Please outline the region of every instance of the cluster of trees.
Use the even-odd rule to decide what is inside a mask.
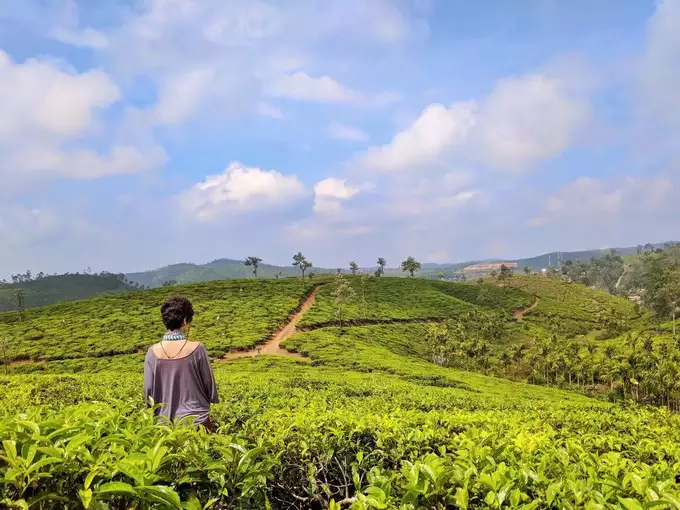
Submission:
[[[55,278],[75,276],[80,276],[84,275],[106,279],[115,278],[125,285],[132,288],[142,290],[146,287],[130,280],[122,273],[115,273],[104,271],[97,273],[93,273],[89,267],[82,273],[78,272],[72,273],[68,272],[61,274],[54,273],[52,274],[47,274],[42,271],[34,275],[31,270],[27,270],[26,273],[10,274],[10,280],[4,279],[0,280],[0,284],[20,286],[25,286],[28,284],[41,281],[50,278]]]
[[[499,361],[502,370],[507,372],[512,362],[529,372],[529,377],[532,382],[562,386],[575,386],[596,391],[598,386],[605,386],[614,398],[630,398],[640,403],[666,406],[673,411],[680,411],[680,352],[673,340],[656,340],[649,334],[631,333],[625,337],[625,344],[599,346],[592,340],[584,345],[576,340],[565,342],[557,342],[554,336],[540,339],[534,348],[529,349],[523,345],[514,346],[501,354]]]
[[[505,318],[500,314],[489,312],[471,311],[455,320],[451,319],[441,322],[428,323],[426,338],[431,359],[436,365],[470,369],[479,369],[488,370],[492,365],[492,345],[502,341],[506,334],[505,329]]]
[[[303,281],[307,270],[313,267],[312,262],[307,259],[301,252],[299,252],[293,256],[292,266],[300,269],[302,276]],[[421,263],[409,255],[401,264],[402,271],[407,272],[413,278],[416,272],[422,268]],[[254,256],[247,256],[244,262],[245,266],[251,268],[253,276],[257,278],[260,265],[262,258]],[[376,263],[378,266],[374,274],[377,277],[383,276],[387,262],[385,258],[379,257]],[[359,265],[354,261],[349,261],[349,270],[352,275],[356,275],[359,271]],[[171,285],[176,284],[175,280],[164,283],[164,285]],[[313,273],[309,273],[309,278],[313,277]],[[342,270],[338,269],[339,274]]]
[[[477,312],[461,319],[428,324],[427,334],[428,350],[432,362],[439,365],[478,371],[513,379],[528,380],[533,383],[576,389],[600,394],[608,392],[612,399],[632,399],[639,403],[666,406],[673,411],[680,411],[680,350],[675,340],[656,338],[650,333],[629,333],[622,344],[599,344],[595,340],[563,339],[552,333],[535,338],[533,343],[515,343],[499,349],[505,335],[504,320],[501,316]]]

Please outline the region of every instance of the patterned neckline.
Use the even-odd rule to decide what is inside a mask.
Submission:
[[[182,333],[181,332],[171,331],[173,332],[168,332],[163,336],[163,340],[168,340],[172,341],[179,340],[186,340],[186,336]]]

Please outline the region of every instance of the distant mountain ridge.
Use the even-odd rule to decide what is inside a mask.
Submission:
[[[128,280],[147,287],[158,287],[167,282],[188,283],[222,279],[245,278],[252,276],[252,270],[244,265],[244,260],[225,258],[220,258],[205,264],[180,263],[148,271],[129,273],[125,275]],[[501,261],[517,263],[520,269],[528,266],[535,271],[551,265],[557,265],[559,258],[563,261],[585,261],[602,256],[608,249],[597,249],[569,252],[553,252],[533,257],[521,259],[488,259],[450,263],[423,263],[420,275],[425,278],[451,275],[469,265],[485,262]],[[280,266],[261,263],[258,272],[258,277],[267,278],[300,276],[300,270],[291,266]],[[637,247],[615,248],[620,255],[634,255],[637,251]],[[389,276],[404,276],[399,267],[387,267],[384,273]],[[311,272],[317,274],[333,273],[336,269],[312,267]],[[377,266],[359,268],[361,272],[373,272]],[[654,248],[663,247],[666,243],[652,244]],[[346,265],[343,270],[347,271]]]
[[[184,263],[173,264],[153,270],[130,273],[126,275],[105,272],[98,274],[81,273],[57,275],[39,275],[33,278],[24,274],[14,283],[0,282],[0,311],[17,310],[19,297],[17,291],[21,290],[21,298],[26,309],[67,301],[86,299],[98,296],[134,291],[143,288],[161,287],[165,284],[178,284],[227,279],[246,278],[252,277],[252,269],[244,265],[244,261],[239,259],[221,258],[204,264]],[[423,263],[418,275],[423,278],[443,278],[453,280],[460,278],[460,272],[466,266],[482,262],[516,262],[519,270],[527,266],[536,271],[562,261],[585,261],[602,256],[608,250],[598,249],[568,252],[553,252],[533,257],[515,260],[491,259],[452,263]],[[261,263],[258,272],[259,278],[296,277],[300,275],[299,268]],[[406,276],[399,267],[386,267],[385,276]],[[638,247],[614,248],[623,256],[636,255]],[[308,273],[321,274],[334,273],[337,269],[312,267]],[[361,272],[374,273],[376,266],[360,268]],[[656,243],[652,248],[663,248],[667,243]],[[349,271],[346,265],[342,270]]]
[[[182,263],[166,266],[152,270],[125,274],[127,279],[146,287],[158,287],[163,285],[167,282],[174,282],[178,284],[193,283],[214,280],[244,278],[252,276],[252,268],[246,267],[243,260],[220,258],[204,264]],[[264,263],[260,263],[257,276],[263,278],[287,277],[300,276],[300,270],[291,266],[278,266]],[[313,268],[309,271],[318,274],[331,272],[334,270],[322,268]]]

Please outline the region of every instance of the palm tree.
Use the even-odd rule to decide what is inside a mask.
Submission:
[[[421,263],[417,261],[411,256],[410,256],[401,263],[401,267],[403,272],[408,272],[410,275],[410,277],[414,277],[415,272],[421,269]]]
[[[352,275],[356,275],[357,271],[358,271],[359,267],[355,261],[350,261],[349,264],[349,268]]]
[[[248,256],[243,264],[247,267],[252,267],[253,269],[253,274],[256,279],[257,277],[257,272],[259,267],[259,263],[262,262],[262,259],[254,256]]]
[[[377,258],[377,263],[379,267],[375,274],[378,276],[382,276],[384,273],[384,269],[387,263],[385,259],[381,257]]]
[[[304,281],[305,274],[306,270],[312,267],[312,263],[306,259],[306,257],[300,252],[299,252],[293,256],[293,266],[299,267],[301,271],[302,275],[302,280]]]

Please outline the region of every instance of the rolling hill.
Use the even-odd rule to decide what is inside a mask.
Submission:
[[[334,508],[370,509],[385,508],[674,508],[680,492],[676,477],[680,463],[680,418],[664,410],[617,405],[583,395],[585,383],[565,379],[583,373],[596,386],[621,370],[591,371],[631,357],[628,351],[600,356],[610,341],[596,347],[590,365],[588,338],[569,339],[558,330],[562,320],[577,319],[591,331],[599,330],[603,310],[622,321],[645,320],[630,302],[578,285],[531,276],[490,283],[451,283],[423,279],[342,277],[352,291],[342,303],[337,300],[340,277],[322,277],[303,284],[300,279],[218,281],[141,291],[33,309],[23,318],[16,312],[0,313],[0,326],[10,340],[0,347],[0,495],[3,506],[25,507],[38,500],[43,508],[205,508]],[[206,342],[221,396],[211,413],[217,429],[212,435],[189,427],[164,425],[143,405],[142,388],[143,351],[163,333],[157,308],[170,292],[186,295],[195,303],[196,315],[189,337]],[[563,384],[576,392],[485,375],[512,375],[504,371],[517,364],[531,368],[528,378],[540,383]],[[269,344],[283,330],[290,331],[278,356],[243,350]],[[538,378],[545,370],[563,378],[558,381]],[[233,360],[224,354],[234,350],[248,355]],[[24,471],[41,483],[17,474]],[[292,329],[282,326],[299,319]]]
[[[0,311],[17,310],[18,304],[17,290],[21,291],[25,308],[39,307],[63,301],[70,301],[133,291],[136,288],[119,275],[105,273],[103,274],[75,274],[51,275],[15,284],[0,284]]]
[[[203,264],[180,263],[153,270],[126,274],[127,279],[146,287],[159,287],[169,281],[181,284],[227,279],[235,279],[246,278],[252,276],[252,270],[244,265],[242,260],[223,258]],[[258,272],[258,277],[263,278],[292,277],[300,276],[300,270],[291,266],[279,266],[261,263]],[[333,270],[320,268],[312,268],[312,272],[318,274],[334,272]]]

